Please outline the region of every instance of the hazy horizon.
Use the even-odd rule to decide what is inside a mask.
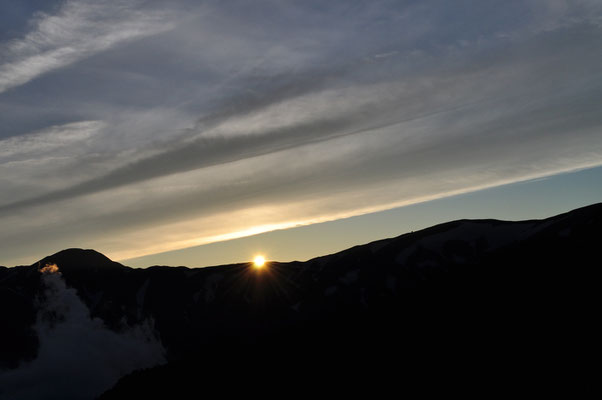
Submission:
[[[258,254],[265,255],[269,260],[281,262],[306,261],[312,258],[331,254],[351,247],[416,231],[453,220],[466,219],[494,219],[512,221],[547,218],[600,202],[602,198],[602,185],[595,184],[602,181],[602,166],[559,175],[510,184],[378,212],[331,221],[256,234],[244,237],[130,259],[113,259],[129,267],[144,268],[156,265],[181,266],[192,268],[249,262]],[[39,260],[30,259],[22,264],[29,265]],[[93,249],[102,253],[104,249]]]
[[[597,203],[602,202],[602,185],[595,184],[602,181],[602,167],[575,172],[501,186],[364,215],[310,225],[268,232],[251,236],[131,259],[117,260],[131,267],[146,267],[157,265],[200,267],[251,261],[254,254],[263,254],[271,260],[283,262],[304,261],[377,240],[393,237],[430,227],[437,224],[460,219],[492,219],[516,221],[534,219],[543,219]]]

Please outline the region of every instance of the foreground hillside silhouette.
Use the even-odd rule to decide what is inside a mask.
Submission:
[[[526,355],[540,362],[550,357],[550,346],[560,349],[556,341],[567,328],[579,329],[588,311],[587,286],[599,263],[599,239],[602,228],[602,203],[543,220],[508,222],[493,220],[460,220],[360,246],[305,262],[270,262],[261,271],[246,263],[195,269],[156,266],[141,270],[125,267],[92,250],[68,249],[47,257],[30,266],[0,268],[1,339],[0,368],[13,369],[37,358],[39,341],[34,326],[43,286],[39,268],[56,263],[68,287],[74,288],[93,316],[101,319],[108,328],[116,331],[150,321],[166,352],[167,364],[129,374],[100,398],[108,399],[213,389],[241,394],[265,384],[266,392],[295,387],[295,393],[311,394],[318,386],[340,393],[351,393],[362,385],[434,370],[457,373],[457,367],[468,362],[474,367],[498,359],[500,363]],[[525,366],[514,365],[516,372]]]

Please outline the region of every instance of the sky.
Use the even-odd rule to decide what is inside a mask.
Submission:
[[[0,248],[0,265],[28,264],[67,247],[93,248],[116,260],[130,260],[136,266],[164,263],[197,266],[247,260],[255,250],[269,252],[268,259],[303,259],[368,240],[391,236],[454,218],[498,217],[503,218],[542,217],[600,200],[602,156],[602,2],[595,0],[451,1],[243,1],[7,0],[0,2]]]

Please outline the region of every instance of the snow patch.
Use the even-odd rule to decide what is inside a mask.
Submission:
[[[485,222],[476,222],[469,221],[461,223],[457,226],[444,232],[436,233],[426,237],[420,240],[413,245],[402,250],[395,259],[397,264],[405,264],[410,256],[417,250],[419,246],[426,249],[441,252],[445,243],[454,240],[463,240],[475,247],[478,240],[483,238],[487,240],[489,250],[499,248],[519,240],[523,240],[531,236],[541,228],[535,223],[530,222],[506,224],[504,223],[496,224]]]

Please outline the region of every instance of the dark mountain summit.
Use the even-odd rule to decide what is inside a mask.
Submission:
[[[121,264],[113,261],[104,255],[94,250],[73,248],[60,251],[37,262],[35,265],[43,266],[47,264],[55,264],[60,265],[60,270],[65,273],[75,273],[79,270],[91,271],[99,271],[125,267]]]
[[[41,286],[39,267],[50,263],[57,264],[68,286],[75,288],[93,317],[99,317],[113,330],[151,320],[167,353],[168,364],[128,376],[102,398],[120,398],[134,393],[138,396],[176,386],[187,388],[203,375],[207,386],[223,385],[234,376],[248,383],[269,373],[283,385],[293,383],[295,374],[306,374],[308,363],[317,377],[335,370],[351,377],[383,371],[382,360],[394,360],[399,371],[433,360],[479,357],[507,357],[527,348],[535,356],[546,357],[545,350],[564,323],[578,328],[588,312],[588,284],[599,264],[599,234],[602,230],[602,203],[543,220],[512,222],[492,220],[464,220],[450,222],[390,239],[385,239],[305,262],[270,263],[261,271],[246,263],[196,269],[164,267],[133,269],[114,262],[94,250],[68,249],[43,259],[29,267],[0,268],[0,291],[2,310],[1,367],[12,368],[37,356],[37,338],[33,325]]]

